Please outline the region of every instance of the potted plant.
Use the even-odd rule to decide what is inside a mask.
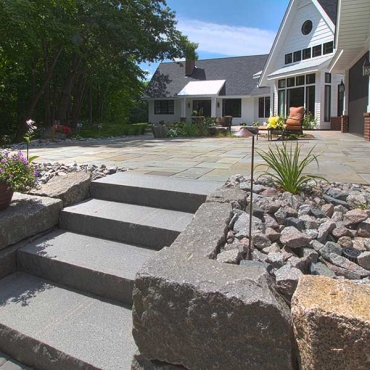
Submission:
[[[7,151],[0,151],[0,210],[6,209],[10,204],[14,191],[21,192],[25,192],[35,187],[36,185],[36,179],[37,173],[32,165],[23,154],[21,151],[12,155]]]

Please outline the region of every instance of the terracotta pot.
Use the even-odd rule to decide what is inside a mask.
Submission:
[[[0,211],[3,210],[5,210],[10,204],[13,194],[13,190],[9,188],[9,186],[7,183],[0,181]]]

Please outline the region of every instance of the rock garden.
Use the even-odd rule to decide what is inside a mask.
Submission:
[[[255,182],[252,218],[252,259],[263,263],[269,272],[275,279],[278,291],[290,300],[297,286],[299,278],[305,274],[320,275],[340,279],[346,278],[361,283],[370,283],[370,210],[368,206],[370,199],[370,187],[365,185],[318,182],[307,183],[312,186],[296,196],[289,192],[281,192],[268,177]],[[226,236],[226,242],[220,249],[217,259],[219,262],[244,264],[249,246],[249,226],[250,218],[249,205],[251,181],[241,175],[235,175],[227,181],[226,187],[237,187],[246,191],[246,208],[240,207],[239,202],[233,210],[233,216],[230,222]]]

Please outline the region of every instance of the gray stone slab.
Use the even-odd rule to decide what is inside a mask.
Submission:
[[[136,348],[131,335],[131,311],[125,307],[101,300],[59,287],[39,278],[21,273],[17,273],[8,276],[0,281],[0,349],[7,353],[18,361],[28,364],[38,370],[57,370],[98,369],[115,370],[130,369],[132,361]]]
[[[170,247],[162,250],[143,266],[135,279],[133,315],[133,335],[141,353],[146,359],[157,360],[170,364],[181,365],[187,369],[258,370],[265,369],[284,370],[293,369],[291,326],[290,310],[280,296],[274,291],[271,279],[263,266],[255,265],[247,267],[220,263],[214,260],[216,252],[225,239],[225,232],[232,215],[232,205],[225,200],[218,199],[202,205],[189,225]]]
[[[91,177],[90,173],[84,172],[74,172],[66,173],[65,176],[55,176],[49,180],[46,184],[41,184],[40,188],[32,190],[30,194],[36,195],[45,196],[53,198],[58,198],[62,200],[64,207],[72,205],[85,199],[89,198],[90,192],[89,190],[91,181]]]
[[[9,356],[0,351],[0,367],[9,360]]]
[[[91,187],[91,193],[94,198],[109,200],[160,208],[176,210],[186,212],[195,212],[211,192],[220,187],[220,183],[200,181],[185,179],[170,178],[161,176],[145,175],[141,175],[128,172],[120,172],[113,175],[92,182]]]
[[[152,248],[159,249],[165,246],[169,246],[186,227],[193,217],[193,214],[181,212],[134,205],[95,199],[92,199],[70,207],[64,208],[60,215],[60,227],[64,229],[89,235]]]
[[[62,207],[62,201],[58,199],[54,199],[46,197],[33,196],[25,194],[15,193],[12,201],[9,207],[5,210],[0,212],[0,250],[21,240],[49,229],[58,224],[59,212]]]
[[[7,361],[1,366],[0,367],[1,370],[33,370],[33,369],[12,359],[10,359]]]
[[[73,233],[62,230],[57,230],[19,249],[17,255],[18,269],[43,278],[107,298],[130,304],[132,303],[132,291],[136,274],[141,267],[155,252],[151,250],[130,245]]]

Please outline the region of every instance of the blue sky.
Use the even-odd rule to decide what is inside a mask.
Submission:
[[[197,51],[200,59],[240,56],[247,55],[265,54],[269,52],[274,39],[290,0],[167,0],[167,6],[176,12],[177,28],[192,41],[199,44]],[[141,64],[142,69],[148,71],[147,79],[151,78],[159,63]]]

